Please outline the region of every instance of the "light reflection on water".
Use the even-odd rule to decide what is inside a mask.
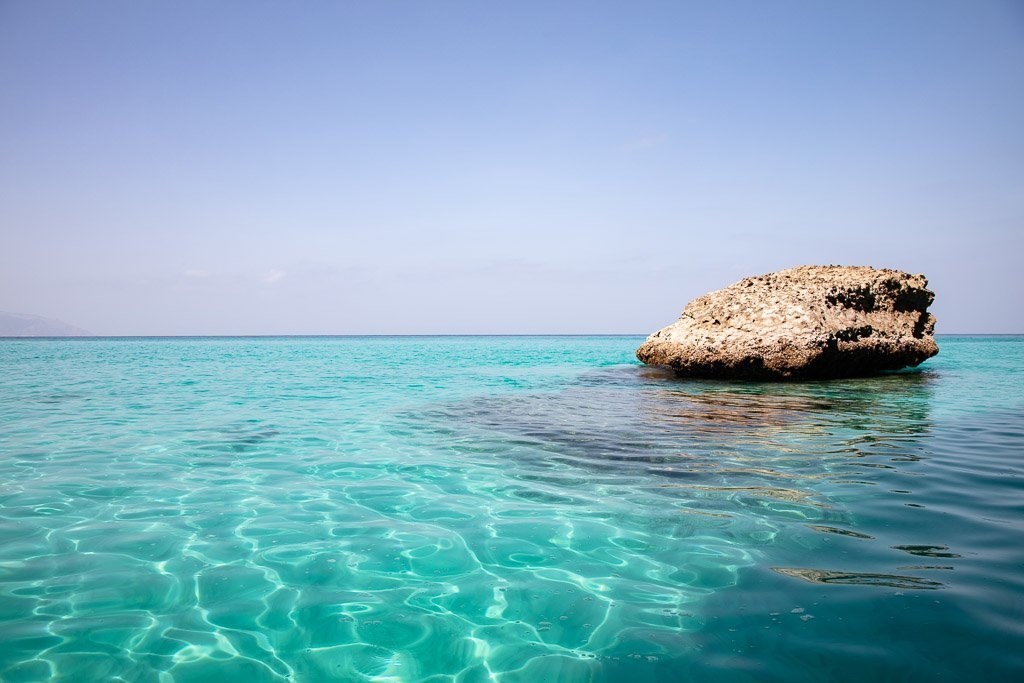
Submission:
[[[256,680],[605,681],[642,680],[824,680],[962,678],[982,661],[991,680],[1010,680],[1024,665],[1022,494],[1024,340],[943,339],[942,354],[919,371],[871,379],[795,384],[684,382],[629,361],[637,340],[618,338],[377,339],[0,342],[0,357],[10,373],[0,395],[0,640],[0,676],[5,680],[207,680],[244,677]]]

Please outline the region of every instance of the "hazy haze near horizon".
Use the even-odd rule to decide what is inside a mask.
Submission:
[[[749,275],[810,263],[866,264],[926,273],[937,295],[938,332],[1023,332],[1024,288],[1019,273],[1024,240],[1024,5],[1014,2],[807,3],[522,3],[5,2],[0,9],[0,310],[54,317],[98,334],[646,333],[674,320],[688,299]]]

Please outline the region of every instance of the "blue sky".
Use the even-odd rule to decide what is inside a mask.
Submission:
[[[1023,332],[1024,292],[1019,264],[1024,247],[1024,7],[1020,2],[449,2],[25,2],[0,2],[0,309],[55,317],[102,334],[647,333],[674,320],[688,299],[746,276],[808,263],[864,264],[926,273],[937,293],[938,332]]]

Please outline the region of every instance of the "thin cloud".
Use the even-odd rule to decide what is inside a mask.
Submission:
[[[272,269],[264,276],[263,281],[268,284],[274,284],[280,281],[287,275],[287,271],[276,269]]]
[[[645,137],[624,144],[622,148],[627,151],[635,151],[657,147],[667,142],[670,137],[666,134],[660,134],[660,135]]]

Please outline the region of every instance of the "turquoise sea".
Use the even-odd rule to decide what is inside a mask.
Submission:
[[[536,683],[673,681],[1024,681],[1024,337],[940,337],[941,354],[915,371],[872,379],[792,384],[750,384],[677,380],[633,360],[639,337],[152,338],[0,341],[0,681],[395,681]]]

